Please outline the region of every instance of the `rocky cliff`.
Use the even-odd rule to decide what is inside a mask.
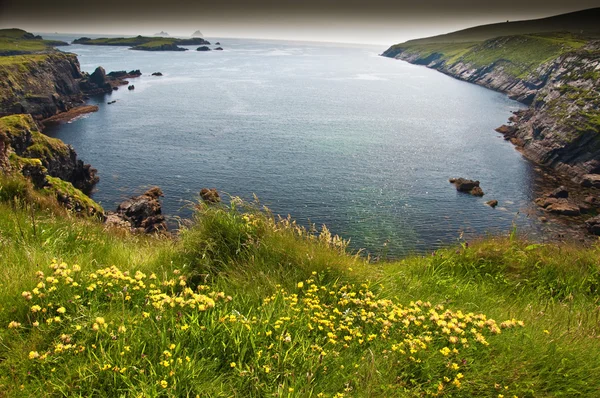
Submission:
[[[30,115],[19,114],[0,118],[0,163],[4,164],[3,168],[10,167],[20,169],[25,165],[31,163],[26,159],[38,159],[41,166],[45,169],[44,173],[52,177],[58,178],[70,183],[76,188],[86,193],[90,192],[98,181],[95,170],[78,158],[74,149],[70,146],[57,139],[49,137],[41,133],[36,123]],[[39,182],[38,186],[42,187],[45,183]]]
[[[531,106],[527,110],[519,112],[511,118],[511,123],[498,130],[522,149],[525,156],[540,164],[551,167],[577,181],[583,180],[585,175],[600,173],[600,47],[600,41],[577,37],[569,34],[546,34],[542,35],[522,35],[496,38],[477,43],[402,44],[393,46],[381,55],[429,67],[460,79],[506,93],[512,98]]]
[[[27,113],[32,114],[39,118],[49,117],[59,112],[65,111],[82,102],[82,95],[79,85],[79,81],[83,76],[80,71],[76,55],[56,51],[52,53],[4,57],[0,66],[0,116],[21,113]]]

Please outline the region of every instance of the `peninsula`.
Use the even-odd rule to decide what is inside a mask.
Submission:
[[[185,51],[189,49],[178,46],[183,45],[209,45],[209,42],[200,37],[184,39],[180,39],[164,37],[159,38],[155,37],[147,37],[139,35],[134,37],[106,38],[101,38],[93,39],[86,37],[82,37],[73,41],[73,44],[92,45],[117,46],[122,46],[129,47],[133,50],[152,51]]]

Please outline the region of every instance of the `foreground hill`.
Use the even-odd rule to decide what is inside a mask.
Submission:
[[[522,148],[525,155],[540,164],[551,167],[576,181],[582,181],[600,179],[600,117],[600,40],[596,40],[598,26],[587,23],[593,18],[595,22],[600,9],[592,9],[542,20],[520,22],[510,26],[519,28],[502,30],[513,34],[479,41],[475,40],[499,30],[490,25],[422,40],[415,40],[395,45],[386,50],[382,55],[429,67],[463,80],[477,84],[509,94],[513,98],[531,106],[528,110],[521,112],[511,119],[514,125],[504,126],[500,131],[515,144]],[[563,32],[539,33],[545,29],[559,28],[563,30],[578,31],[578,34]],[[514,35],[515,30],[522,34]],[[581,25],[574,24],[579,20]]]
[[[597,396],[600,391],[600,347],[597,300],[599,288],[598,248],[529,244],[514,237],[467,243],[423,257],[416,256],[393,262],[369,263],[368,259],[344,253],[347,244],[324,229],[314,234],[235,199],[230,206],[198,204],[195,220],[182,230],[179,238],[133,235],[121,230],[107,228],[93,219],[75,218],[43,199],[14,173],[0,177],[0,269],[0,383],[4,396],[188,396],[385,397],[430,396],[526,397],[543,396]]]
[[[67,46],[69,43],[53,40],[43,40],[42,36],[37,36],[20,29],[0,29],[0,56],[28,54],[51,51],[56,46]]]

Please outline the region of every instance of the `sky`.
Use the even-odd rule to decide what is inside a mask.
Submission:
[[[207,37],[231,37],[383,44],[388,45],[416,38],[431,36],[482,24],[543,17],[587,8],[600,7],[600,0],[509,0],[497,1],[475,0],[427,0],[415,1],[393,0],[293,0],[224,0],[207,2],[202,0],[0,0],[0,28],[17,27],[33,32],[133,35],[150,35],[164,30],[173,36],[189,36],[198,29]]]

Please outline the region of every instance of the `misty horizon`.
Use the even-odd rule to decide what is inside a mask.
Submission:
[[[442,34],[479,25],[511,21],[542,18],[550,16],[600,6],[600,1],[574,0],[567,5],[558,1],[533,1],[526,4],[511,0],[500,3],[483,5],[471,0],[457,1],[450,3],[439,0],[424,1],[419,4],[376,0],[367,6],[358,1],[347,2],[343,7],[336,7],[327,2],[305,2],[301,4],[271,4],[266,0],[249,4],[236,0],[229,0],[217,6],[186,2],[168,8],[154,0],[128,2],[130,9],[124,10],[113,0],[100,4],[87,4],[83,6],[74,0],[59,0],[50,4],[32,0],[4,0],[0,6],[0,28],[18,28],[37,33],[86,34],[100,35],[147,36],[163,31],[172,36],[190,37],[197,29],[201,31],[205,37],[267,39],[388,45],[409,40]]]

